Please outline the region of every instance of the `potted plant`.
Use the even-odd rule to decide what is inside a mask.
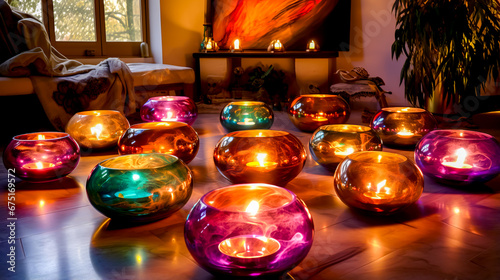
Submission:
[[[450,113],[443,110],[465,102],[469,96],[478,96],[488,79],[498,77],[500,65],[500,4],[498,0],[395,0],[393,10],[396,15],[397,25],[395,33],[395,40],[392,46],[392,56],[398,59],[404,55],[406,59],[402,68],[400,78],[400,83],[404,82],[406,99],[414,106],[425,107],[434,113]],[[435,103],[443,102],[440,108],[429,107],[428,101]]]

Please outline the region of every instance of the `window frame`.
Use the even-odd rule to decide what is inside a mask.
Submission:
[[[111,56],[124,57],[141,57],[140,43],[145,42],[149,42],[148,9],[148,0],[140,0],[141,4],[141,19],[142,41],[138,42],[106,42],[105,23],[104,0],[94,0],[95,22],[96,42],[68,41],[55,41],[55,30],[53,0],[41,0],[43,21],[52,45],[62,54],[69,57],[107,57]],[[93,55],[87,52],[93,50]]]

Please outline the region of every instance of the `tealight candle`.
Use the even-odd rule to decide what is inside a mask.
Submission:
[[[375,151],[363,151],[346,156],[344,160],[340,163],[334,174],[334,185],[335,191],[338,196],[344,203],[350,207],[376,213],[386,214],[390,214],[400,210],[416,202],[419,198],[423,190],[424,182],[422,173],[414,163],[404,156],[399,154]]]
[[[414,146],[424,135],[437,128],[437,122],[431,114],[425,110],[420,108],[406,107],[389,107],[385,108],[382,108],[374,117],[370,125],[379,135],[385,145],[392,146]]]
[[[258,161],[253,161],[246,163],[246,166],[251,167],[253,167],[259,170],[271,170],[275,168],[278,164],[279,163],[265,161],[265,159],[267,156],[267,154],[265,153],[257,153],[256,160]]]
[[[253,101],[240,101],[238,102],[230,102],[221,110],[220,117],[220,122],[223,127],[230,131],[255,129],[270,129],[274,121],[274,113],[270,106],[263,102]]]
[[[239,39],[235,39],[232,46],[231,47],[231,52],[241,52],[242,50],[240,43],[240,40]]]
[[[319,45],[313,40],[312,40],[307,44],[306,51],[309,52],[315,52],[319,50]]]
[[[4,164],[7,169],[12,169],[16,176],[26,181],[41,182],[56,180],[65,176],[72,172],[76,167],[80,158],[80,150],[78,145],[74,139],[67,133],[51,132],[39,132],[37,133],[32,133],[15,136],[6,148],[3,157]]]
[[[176,121],[185,123],[192,125],[197,118],[198,112],[196,105],[192,99],[186,96],[160,96],[149,98],[147,102],[142,106],[140,111],[141,119],[146,122],[163,122]]]
[[[249,276],[266,279],[273,277],[277,279],[304,259],[312,244],[313,236],[313,224],[311,216],[306,206],[293,192],[276,186],[259,183],[255,184],[235,185],[216,189],[204,195],[195,205],[189,214],[185,224],[184,235],[187,247],[192,256],[203,268],[217,276],[245,277]]]
[[[500,145],[494,137],[488,134],[475,131],[461,130],[434,130],[422,138],[415,148],[415,161],[425,175],[437,180],[445,183],[462,185],[489,181],[500,173]]]
[[[268,47],[267,51],[268,50],[270,52],[280,52],[284,51],[284,47],[280,40],[273,40]]]
[[[118,140],[124,131],[130,126],[128,120],[120,112],[112,110],[96,110],[94,111],[85,111],[77,113],[71,118],[66,127],[66,132],[70,134],[78,143],[82,148],[89,149],[105,149],[117,146]]]

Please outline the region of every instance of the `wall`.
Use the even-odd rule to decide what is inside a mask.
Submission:
[[[383,89],[394,92],[386,97],[390,105],[407,105],[404,96],[404,88],[399,86],[400,70],[403,64],[403,60],[396,61],[391,59],[391,45],[394,39],[395,21],[394,15],[391,11],[393,0],[352,0],[351,17],[351,50],[347,52],[341,52],[339,56],[334,62],[333,68],[349,70],[357,66],[364,67],[371,76],[380,76],[386,83]],[[205,0],[164,1],[160,1],[162,58],[154,60],[169,64],[194,67],[192,53],[198,51],[202,38]],[[325,60],[301,60],[296,64],[298,79],[296,87],[300,88],[307,86],[308,82],[313,82],[321,86],[321,90],[328,90],[328,73],[324,73],[316,78],[308,77],[307,73],[320,73],[319,69],[332,69]],[[201,73],[202,77],[213,75],[227,77],[229,69],[224,61],[213,61],[211,69]],[[283,71],[293,70],[293,63],[287,62],[277,62]],[[248,65],[256,61],[248,61],[241,64]],[[274,62],[264,61],[264,66]]]

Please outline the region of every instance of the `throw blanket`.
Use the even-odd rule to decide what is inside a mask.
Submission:
[[[9,53],[13,56],[0,62],[0,75],[10,77],[29,76],[33,83],[34,89],[49,119],[55,128],[62,131],[69,120],[76,112],[87,110],[108,109],[117,110],[127,115],[134,113],[137,106],[134,93],[133,80],[130,70],[125,63],[116,58],[110,58],[97,65],[84,65],[77,61],[68,59],[58,52],[52,45],[43,24],[36,19],[27,14],[11,10],[4,0],[0,0],[0,28],[2,43],[9,45]]]

